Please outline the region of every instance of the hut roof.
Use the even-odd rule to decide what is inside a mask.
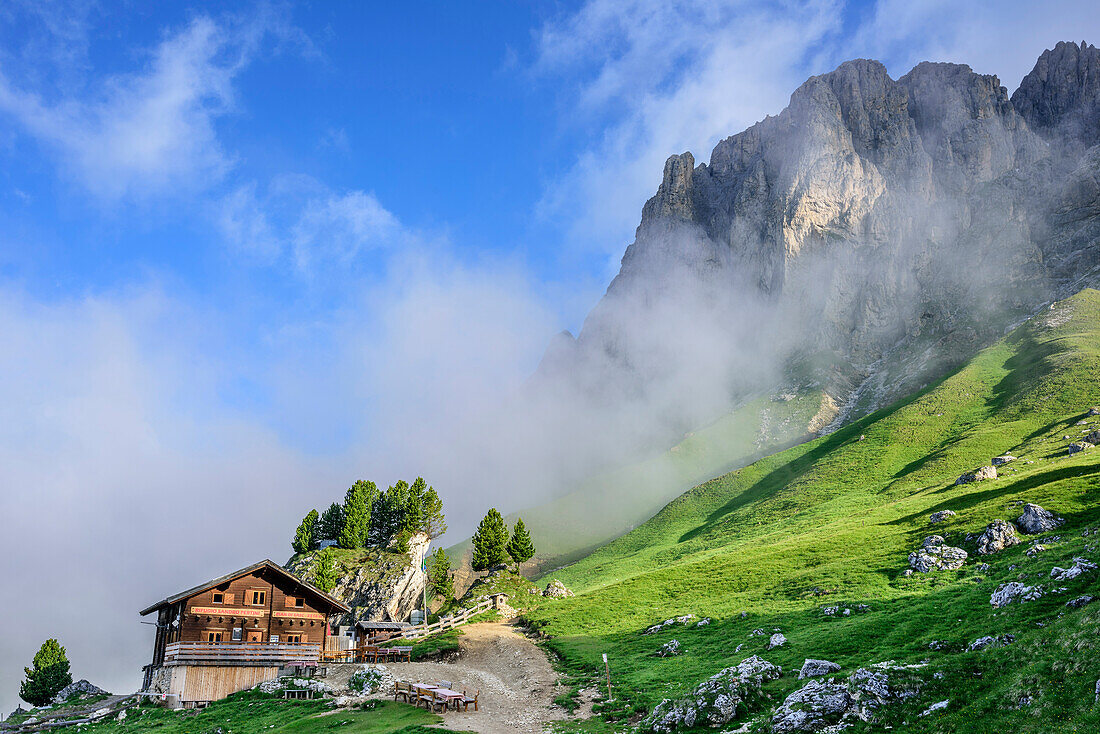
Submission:
[[[254,572],[266,569],[291,582],[318,601],[332,610],[346,613],[350,611],[350,607],[337,599],[294,575],[268,558],[234,572],[208,581],[191,588],[168,597],[139,612],[139,616],[145,616],[163,607],[193,596],[209,589],[231,581]]]

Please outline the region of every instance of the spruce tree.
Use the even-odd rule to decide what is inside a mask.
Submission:
[[[401,530],[405,531],[409,536],[423,531],[423,502],[427,487],[426,483],[422,478],[418,477],[409,488],[404,504],[404,512],[401,521]]]
[[[343,508],[337,503],[332,503],[328,509],[321,515],[319,523],[315,532],[315,538],[318,542],[322,540],[328,540],[335,541],[339,538],[343,528],[344,522]]]
[[[450,561],[443,549],[439,548],[433,555],[428,569],[429,585],[432,593],[448,601],[454,597],[453,580],[450,573]]]
[[[473,545],[474,549],[472,563],[475,571],[482,571],[505,563],[508,558],[506,548],[508,540],[508,532],[502,516],[497,509],[491,508],[479,525],[473,537]]]
[[[314,572],[314,585],[323,592],[328,593],[334,588],[337,577],[333,548],[329,547],[323,550],[317,557],[317,563]]]
[[[521,564],[533,557],[535,550],[530,536],[521,518],[518,518],[513,530],[511,538],[507,545],[506,549],[509,555],[515,563],[517,574]]]
[[[65,650],[56,639],[51,639],[45,641],[33,658],[32,668],[25,668],[26,679],[21,683],[19,695],[25,701],[35,706],[47,705],[59,691],[72,682],[69,663]]]
[[[318,512],[314,509],[307,514],[299,526],[295,535],[292,545],[293,550],[298,554],[307,552],[313,549],[316,543],[315,536],[319,518]]]
[[[359,480],[347,491],[343,508],[344,524],[338,540],[339,547],[346,549],[354,549],[364,547],[367,539],[371,518],[371,509],[377,489],[373,482]]]
[[[424,494],[422,505],[422,528],[433,540],[446,532],[447,528],[443,511],[443,504],[433,487],[429,487]]]
[[[371,525],[370,544],[384,549],[390,546],[404,527],[404,521],[409,491],[409,484],[401,480],[379,495],[374,504],[374,514]]]

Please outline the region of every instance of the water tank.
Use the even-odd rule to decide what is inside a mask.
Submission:
[[[424,623],[424,614],[422,610],[413,610],[410,615],[409,620],[411,624],[416,625],[420,625]]]

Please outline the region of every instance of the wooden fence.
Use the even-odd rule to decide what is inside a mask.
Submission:
[[[201,642],[177,642],[166,645],[165,664],[218,665],[271,665],[302,661],[315,662],[320,659],[320,645],[313,643],[280,643],[234,642],[209,643]]]
[[[495,604],[492,598],[488,598],[469,608],[460,610],[453,614],[442,618],[436,622],[428,625],[420,625],[407,629],[400,635],[390,639],[397,639],[416,640],[466,624],[472,617],[494,608]]]

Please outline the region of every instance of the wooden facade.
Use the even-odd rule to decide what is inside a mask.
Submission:
[[[294,662],[317,662],[328,643],[332,618],[350,611],[346,605],[298,578],[268,559],[169,597],[141,611],[141,616],[157,613],[156,631],[152,661],[146,668],[144,687],[147,691],[156,679],[161,692],[181,694],[181,701],[210,701],[247,686],[244,681],[274,677],[279,666]],[[219,673],[189,670],[198,667],[245,668],[257,670]],[[203,695],[212,691],[221,695],[193,699],[185,697],[202,691]],[[205,681],[201,684],[183,684],[187,681]]]

